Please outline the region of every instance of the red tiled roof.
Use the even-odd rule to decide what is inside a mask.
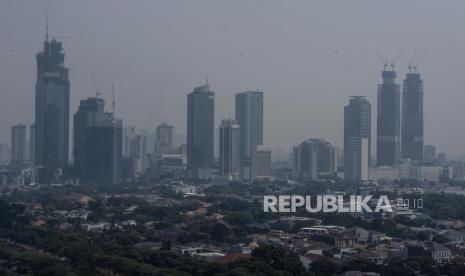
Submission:
[[[226,264],[229,263],[242,259],[247,259],[251,258],[251,254],[232,253],[224,256],[218,257],[214,259],[214,262],[222,264]]]

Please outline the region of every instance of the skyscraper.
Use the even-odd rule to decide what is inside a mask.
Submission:
[[[35,124],[31,124],[30,126],[30,130],[29,137],[30,137],[29,142],[29,160],[32,162],[34,162],[35,158],[34,159],[35,153]]]
[[[255,149],[251,157],[251,180],[261,180],[268,179],[268,180],[272,178],[271,159],[271,149],[265,146],[259,145]]]
[[[85,100],[81,100],[79,108],[74,117],[74,153],[75,168],[77,175],[81,181],[86,182],[116,183],[120,181],[121,175],[122,143],[122,121],[114,117],[113,113],[104,112],[104,100],[100,98],[89,98]]]
[[[187,164],[191,177],[198,178],[201,170],[209,169],[213,166],[214,150],[214,124],[215,102],[215,93],[210,90],[209,84],[195,88],[194,91],[188,94],[187,113]]]
[[[393,69],[389,70],[385,69],[382,73],[383,82],[378,87],[377,120],[377,166],[393,166],[396,161],[400,159],[400,86],[395,83],[396,73]]]
[[[250,179],[250,161],[252,153],[258,145],[263,145],[263,107],[264,97],[263,92],[257,91],[248,91],[236,94],[236,104],[235,117],[240,127],[240,156],[241,178],[246,179]]]
[[[87,150],[88,139],[87,135],[88,129],[96,120],[96,117],[104,112],[104,101],[102,98],[95,97],[84,100],[81,100],[79,105],[78,110],[73,117],[73,126],[74,124],[73,137],[74,145],[73,149],[74,167],[77,175],[81,181],[86,181],[88,177],[87,168],[88,170],[87,159],[88,161]]]
[[[350,98],[348,105],[344,107],[344,178],[348,180],[364,180],[368,179],[368,171],[369,161],[371,154],[371,105],[365,97],[361,96],[354,96]]]
[[[35,165],[44,167],[50,174],[57,169],[67,167],[68,163],[69,131],[69,108],[70,86],[68,75],[68,68],[64,67],[64,61],[65,55],[63,51],[62,43],[53,39],[49,42],[47,34],[43,50],[37,54],[37,76],[35,102]]]
[[[21,162],[26,161],[26,125],[22,124],[20,124],[12,126],[11,131],[11,161],[12,163],[17,162]]]
[[[317,138],[312,138],[304,141],[299,145],[294,148],[294,169],[297,177],[302,178],[317,179],[319,175],[330,175],[336,173],[336,151],[334,146],[325,139]]]
[[[301,179],[309,179],[313,180],[318,178],[318,144],[313,140],[309,139],[294,147],[293,150],[293,155],[294,163],[293,161],[294,172],[295,176]]]
[[[433,145],[424,145],[424,161],[431,163],[435,162],[436,158],[436,147]]]
[[[174,146],[173,143],[174,139],[174,135],[173,126],[165,123],[162,124],[157,126],[156,131],[155,153],[158,156],[168,153],[172,150]]]
[[[420,74],[416,72],[409,72],[406,76],[406,78],[403,83],[402,118],[401,155],[403,159],[410,159],[416,161],[423,161],[423,138],[424,132],[423,127],[424,123],[423,118],[423,81],[420,77]]]
[[[240,136],[240,128],[236,120],[230,119],[226,120],[223,120],[219,128],[219,165],[220,173],[225,176],[228,176],[230,180],[237,180],[239,177],[239,152],[240,144],[239,140]]]

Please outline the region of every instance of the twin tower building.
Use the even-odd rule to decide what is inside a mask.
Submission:
[[[391,70],[385,69],[382,73],[382,83],[378,85],[377,104],[377,121],[376,166],[394,166],[400,159],[409,159],[413,161],[423,161],[423,139],[424,135],[423,108],[423,81],[415,68],[408,73],[403,83],[403,91],[401,97],[400,86],[395,82],[396,74],[392,66]],[[371,105],[365,97],[359,96],[353,96],[344,110],[344,178],[350,180],[368,180],[368,170],[372,153],[371,144]]]
[[[247,179],[257,179],[271,176],[270,166],[271,158],[271,151],[263,145],[263,92],[257,91],[248,91],[236,94],[235,109],[235,119],[223,119],[219,128],[219,173],[231,180]],[[214,120],[215,108],[215,95],[208,84],[196,88],[188,95],[187,118],[187,162],[189,174],[193,178],[208,178],[214,165],[214,144],[215,124]]]

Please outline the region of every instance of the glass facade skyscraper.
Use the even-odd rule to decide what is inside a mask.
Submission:
[[[64,61],[65,55],[63,51],[62,43],[53,39],[50,41],[46,39],[43,50],[37,54],[37,76],[35,102],[35,165],[46,168],[49,173],[53,173],[56,169],[67,167],[68,163],[69,137],[69,115],[70,85],[68,73],[68,69],[64,65]]]

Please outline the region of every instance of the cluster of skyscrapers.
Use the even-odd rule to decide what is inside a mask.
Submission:
[[[69,166],[70,94],[69,70],[65,65],[65,56],[61,42],[49,38],[47,33],[42,52],[37,53],[37,79],[35,97],[35,122],[31,126],[29,143],[26,142],[26,125],[20,124],[12,127],[12,163],[32,162],[37,170],[38,183],[49,183],[61,175],[69,175],[83,182],[98,182],[115,183],[123,178],[122,171],[125,159],[131,160],[134,174],[143,173],[148,166],[147,156],[151,155],[153,160],[162,160],[168,156],[172,160],[180,155],[187,156],[187,177],[195,179],[208,178],[215,174],[227,177],[229,180],[271,178],[271,150],[263,145],[263,93],[255,90],[236,94],[236,118],[223,120],[219,128],[219,160],[214,159],[215,137],[215,95],[208,84],[196,88],[188,94],[187,117],[187,140],[185,153],[182,146],[178,149],[174,148],[174,135],[173,126],[164,123],[156,127],[156,136],[152,154],[147,154],[147,135],[137,134],[134,127],[130,126],[123,127],[123,121],[114,116],[114,102],[112,112],[105,111],[105,101],[98,95],[82,100],[77,111],[73,116],[72,149],[73,166]],[[30,145],[28,155],[26,145]]]
[[[175,150],[173,126],[163,123],[157,127],[152,151],[148,154],[147,135],[136,134],[135,128],[130,126],[123,127],[122,120],[115,117],[114,112],[105,112],[105,101],[97,95],[81,101],[78,109],[73,118],[74,126],[72,138],[74,167],[68,166],[70,105],[70,93],[69,70],[64,64],[65,56],[61,42],[49,38],[47,33],[42,51],[37,54],[37,79],[35,97],[35,122],[30,127],[29,144],[26,138],[27,125],[19,124],[12,127],[11,142],[11,162],[16,163],[32,161],[39,172],[40,182],[50,182],[53,177],[66,171],[85,182],[119,182],[122,178],[123,159],[131,159],[134,163],[134,172],[141,174],[150,166],[145,157],[153,153],[154,160],[179,160],[180,164],[186,166],[187,177],[193,179],[207,179],[218,174],[232,180],[271,179],[271,149],[264,146],[263,131],[264,93],[260,91],[247,91],[235,94],[235,118],[223,119],[219,125],[219,159],[215,160],[215,93],[208,84],[194,88],[187,96],[187,144]],[[294,175],[299,178],[315,179],[319,176],[335,174],[343,167],[345,180],[368,180],[370,166],[383,167],[395,166],[401,160],[412,162],[430,162],[433,154],[423,144],[423,81],[415,67],[410,67],[403,84],[403,90],[396,82],[396,73],[393,65],[388,67],[386,63],[382,74],[382,83],[378,85],[377,97],[376,140],[376,165],[372,161],[372,120],[371,105],[365,96],[352,96],[344,109],[344,133],[343,152],[324,139],[308,139],[293,148],[293,159]]]
[[[407,159],[411,161],[422,162],[424,149],[423,140],[423,81],[416,70],[408,72],[403,84],[402,98],[400,91],[400,86],[396,82],[396,73],[393,66],[390,70],[386,67],[382,74],[382,83],[378,85],[377,112],[377,143],[376,166],[393,166],[402,159]],[[353,96],[344,110],[344,178],[351,180],[367,180],[371,156],[371,105],[365,97],[359,96]]]

